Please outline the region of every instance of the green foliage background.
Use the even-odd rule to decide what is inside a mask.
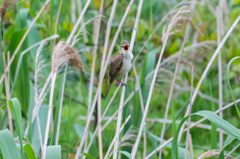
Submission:
[[[180,66],[172,99],[169,118],[174,124],[167,124],[165,139],[174,136],[178,125],[175,121],[183,118],[190,96],[191,65],[194,65],[194,86],[195,88],[204,70],[217,46],[217,30],[216,7],[220,2],[216,0],[207,1],[201,0],[197,5],[195,11],[201,16],[201,23],[194,19],[204,36],[196,35],[196,31],[191,28],[189,40],[185,47],[190,47],[196,39],[198,43],[208,41],[213,41],[204,46],[184,52]],[[81,117],[87,115],[88,94],[91,71],[93,42],[93,35],[94,23],[89,23],[86,27],[88,42],[84,42],[82,35],[74,47],[78,49],[83,63],[86,69],[86,73],[77,72],[71,65],[68,70],[64,93],[70,97],[64,97],[61,118],[60,141],[62,158],[73,158],[80,140],[86,123]],[[20,53],[34,44],[54,34],[55,21],[60,0],[51,0],[51,4],[47,6],[31,30],[11,66],[10,74],[11,90],[11,98],[17,97],[21,105],[22,125],[24,131],[30,121],[34,104],[34,73],[37,47],[33,48],[23,56],[15,86],[13,85]],[[8,52],[12,55],[25,32],[45,1],[41,0],[26,0],[18,2],[16,6],[11,7],[5,15],[4,28],[4,41],[6,57]],[[154,29],[164,16],[178,4],[180,0],[161,1],[157,0],[145,0],[143,6],[133,53],[135,57]],[[155,67],[162,45],[161,37],[164,27],[169,23],[170,17],[154,34],[140,55],[135,64],[139,77],[145,105],[147,99],[152,76],[146,79],[148,75]],[[177,57],[161,66],[162,71],[158,74],[148,113],[147,119],[163,119],[168,96],[176,64]],[[218,104],[211,99],[218,99],[218,75],[217,60],[215,60],[209,72],[200,89],[201,93],[211,98],[207,100],[198,95],[192,107],[192,113],[204,110],[214,111],[218,109]],[[227,63],[233,58],[240,55],[240,27],[239,23],[221,50],[222,58],[223,82],[223,99],[224,105],[233,101],[227,84]],[[211,134],[211,130],[195,127],[191,132],[195,158],[207,150],[219,148],[218,141],[218,133]],[[71,19],[71,1],[63,1],[57,27],[58,41],[67,39],[74,25]],[[123,122],[130,113],[132,117],[124,129],[124,133],[132,125],[138,131],[142,116],[138,92],[136,92],[123,111]],[[93,93],[95,93],[100,69],[105,33],[104,27],[107,23],[111,12],[112,0],[106,0],[105,4],[106,8],[100,34],[97,55]],[[130,40],[139,1],[135,0],[122,29],[114,49],[113,54],[117,52],[123,39]],[[225,35],[234,21],[240,14],[240,0],[228,0],[226,13],[223,9],[223,22],[222,31]],[[147,148],[146,153],[152,152],[160,143],[155,139],[161,135],[162,123],[152,122],[147,121]],[[38,83],[42,87],[51,70],[50,65],[53,48],[53,42],[51,41],[45,44],[41,57],[48,66],[43,68]],[[240,86],[240,80],[239,76],[240,64],[239,59],[232,62],[229,77],[234,98],[239,100]],[[164,53],[163,62],[180,50],[185,30],[183,32],[170,36]],[[122,0],[118,2],[110,36],[110,45],[121,19],[130,0]],[[36,121],[34,121],[29,128],[28,136],[23,136],[23,140],[31,144],[35,153],[39,153],[40,148]],[[5,114],[6,108],[5,88],[4,83],[0,85],[0,130],[6,129],[8,125]],[[55,88],[54,101],[54,119],[57,119],[64,71],[60,69]],[[105,153],[115,134],[116,119],[103,131],[103,149]],[[240,123],[235,106],[223,111],[223,119],[239,129]],[[85,22],[99,14],[100,0],[93,0],[84,16]],[[49,100],[48,94],[39,111],[39,117],[43,135],[45,126]],[[126,99],[135,89],[134,71],[130,70],[125,97]],[[119,91],[106,116],[110,116],[118,109],[120,97]],[[116,89],[116,84],[112,84],[108,97],[102,99],[102,113]],[[98,143],[97,137],[89,152],[92,157],[98,158]],[[235,140],[226,148],[226,152],[230,152],[240,141]],[[143,150],[142,140],[137,153],[137,158],[141,158]],[[17,128],[16,118],[14,118],[14,137],[19,136]],[[55,133],[51,133],[49,143],[55,143]],[[162,153],[167,159],[171,149],[167,148]],[[235,157],[240,155],[240,147],[231,154]],[[103,85],[103,95],[107,86],[107,73]],[[2,56],[0,58],[0,75],[3,74]],[[199,116],[192,116],[193,122],[203,118]],[[185,133],[179,145],[184,147]],[[131,152],[131,147],[123,147],[122,150]],[[90,132],[94,132],[94,120],[91,125]],[[72,98],[82,101],[82,105],[72,99]],[[78,17],[77,7],[74,15]],[[82,5],[86,4],[86,0],[82,0]],[[211,138],[217,139],[213,144]],[[210,125],[209,120],[203,123]],[[53,131],[56,132],[56,123]],[[158,158],[157,154],[152,158]],[[58,152],[60,147],[55,148]],[[225,140],[228,135],[224,135]]]

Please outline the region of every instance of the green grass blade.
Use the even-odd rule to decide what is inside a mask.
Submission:
[[[230,83],[229,74],[231,65],[234,60],[239,59],[240,59],[240,56],[239,56],[232,58],[227,65],[227,78],[228,84],[232,98],[237,112],[239,119],[240,117],[240,113],[235,101],[235,98],[234,98]]]
[[[46,159],[61,159],[61,146],[59,145],[56,145],[52,146],[48,146],[47,149],[46,155]]]
[[[118,151],[123,154],[130,159],[131,159],[132,156],[129,152],[125,151]]]
[[[33,150],[31,145],[30,144],[26,144],[24,147],[25,152],[28,158],[29,159],[36,159],[36,156]]]
[[[21,106],[17,98],[13,98],[9,100],[9,106],[12,114],[15,120],[17,130],[20,142],[21,152],[21,158],[23,158],[23,150],[22,135],[22,121]]]
[[[212,122],[211,127],[212,125],[211,132],[211,149],[217,149],[217,138],[218,134],[217,132],[217,128]],[[213,97],[212,92],[211,76],[211,73],[210,71],[208,80],[209,82],[210,96]],[[215,107],[213,101],[211,101],[212,110],[213,112],[215,111]]]
[[[225,141],[222,149],[219,155],[218,159],[223,159],[224,157],[224,148],[230,144],[230,143],[236,138],[230,135],[228,135],[227,139]]]
[[[235,127],[223,119],[218,116],[218,115],[211,111],[200,111],[198,112],[190,115],[198,115],[206,118],[211,122],[233,137],[238,138],[236,139],[240,140],[240,131]],[[180,123],[176,132],[174,136],[174,138],[172,142],[172,159],[176,159],[176,157],[178,153],[178,142],[177,144],[178,136],[179,132],[182,126],[189,116],[188,116],[184,118],[183,118]]]
[[[19,159],[20,157],[19,152],[14,141],[12,136],[9,130],[5,129],[6,130],[1,130],[0,133],[0,148],[4,159]]]
[[[85,153],[84,154],[87,158],[88,159],[96,159],[94,157],[89,154]]]

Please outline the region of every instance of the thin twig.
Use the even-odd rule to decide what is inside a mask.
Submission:
[[[190,128],[191,116],[189,116],[188,119],[187,131],[186,138],[185,154],[185,159],[187,159],[188,151],[188,147],[190,135]],[[193,78],[194,72],[194,68],[192,65],[191,78],[191,84],[190,99],[190,104],[188,110],[189,108],[189,112],[188,115],[192,114],[191,113],[191,109],[192,105],[191,101],[193,89]]]
[[[73,101],[82,105],[87,108],[87,105],[79,100],[77,100],[77,99],[72,97],[65,93],[64,92],[64,97],[71,99],[71,101]]]

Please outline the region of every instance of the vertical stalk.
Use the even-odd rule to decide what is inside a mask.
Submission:
[[[7,74],[7,70],[5,69],[6,67],[6,62],[4,50],[4,46],[3,33],[3,27],[4,17],[5,13],[3,14],[1,14],[1,50],[2,54],[3,66],[4,70],[5,86],[6,97],[7,105],[8,119],[9,125],[9,129],[12,135],[13,135],[13,129],[12,120],[12,116],[9,106],[9,102],[10,96],[9,85],[8,87],[9,83]]]
[[[189,116],[188,119],[188,123],[187,130],[186,139],[185,154],[185,159],[187,159],[188,153],[188,146],[190,139],[190,128],[191,116]],[[191,76],[191,82],[190,97],[190,101],[189,108],[188,106],[189,111],[188,115],[192,114],[191,113],[191,109],[192,105],[191,101],[193,89],[194,89],[193,86],[193,80],[194,72],[194,68],[192,65]]]
[[[147,116],[148,109],[150,104],[151,98],[153,91],[154,86],[156,79],[156,78],[158,71],[162,58],[163,53],[165,49],[166,44],[168,39],[168,35],[163,42],[163,44],[161,52],[158,60],[157,65],[154,72],[153,79],[150,86],[149,94],[147,99],[147,103],[146,103],[144,112],[141,123],[139,130],[139,132],[135,143],[132,150],[132,158],[130,159],[134,159],[136,154],[137,150],[139,144],[143,129],[145,125],[145,121]]]
[[[115,137],[116,139],[114,144],[113,159],[115,159],[117,158],[119,142],[120,127],[122,119],[122,112],[124,99],[126,87],[123,87],[122,89],[120,102],[119,106],[119,110],[118,114],[116,130]],[[131,39],[130,46],[130,50],[128,50],[132,52],[133,50],[136,34],[138,26],[141,13],[142,8],[143,0],[139,0],[139,3],[136,17],[135,22]],[[124,81],[125,83],[127,82],[128,74],[128,72],[124,77]]]
[[[45,159],[46,157],[46,152],[48,140],[48,136],[50,127],[50,121],[52,116],[53,108],[53,98],[54,90],[55,82],[57,74],[57,72],[54,73],[52,72],[51,90],[50,91],[49,107],[48,111],[47,122],[45,133],[43,147],[43,151],[42,149],[43,153],[42,151],[43,155],[42,158]]]
[[[221,51],[220,49],[218,56],[218,71],[219,87],[219,109],[221,109],[223,104],[222,97],[223,99],[222,94],[222,64],[221,55]],[[217,13],[216,11],[217,15],[217,39],[218,45],[220,44],[221,40],[221,31],[220,26],[222,26],[221,23],[222,13],[220,8],[218,6],[217,9]],[[219,131],[219,148],[221,151],[223,144],[223,132],[221,128]],[[221,112],[220,111],[219,115],[222,119],[223,116],[223,113]]]
[[[62,87],[61,98],[59,110],[58,117],[57,129],[56,134],[55,145],[58,145],[59,135],[60,130],[61,116],[62,108],[64,91],[66,77],[68,64],[67,62],[65,66],[65,70],[64,74]]]
[[[170,104],[171,102],[172,94],[174,87],[175,82],[178,70],[179,65],[181,60],[181,56],[183,52],[185,45],[188,40],[190,29],[190,24],[189,26],[188,24],[187,29],[185,33],[184,40],[182,44],[180,52],[177,63],[175,69],[174,76],[172,81],[171,86],[168,97],[168,99],[166,107],[164,119],[161,135],[161,145],[163,144],[164,132],[165,132],[166,122],[165,122],[167,119],[169,109],[171,104]],[[161,159],[162,149],[159,152],[159,158]]]
[[[91,73],[90,84],[89,88],[88,105],[88,113],[90,110],[92,99],[92,94],[94,79],[94,74],[96,59],[97,50],[98,46],[98,42],[100,30],[102,15],[103,9],[103,5],[105,0],[102,0],[99,13],[99,17],[96,22],[96,29],[95,27],[93,28],[97,30],[93,32],[95,32],[96,33],[94,37],[94,48],[92,53],[93,55],[93,59]],[[97,113],[98,120],[97,120],[100,125],[99,126],[99,130],[101,130],[101,99],[101,95],[99,95],[97,104],[97,108],[98,108],[96,113]],[[99,151],[99,158],[101,159],[103,158],[102,145],[102,136],[101,131],[98,131],[98,135]]]
[[[4,70],[7,72],[9,69],[15,57],[23,43],[27,36],[30,31],[30,30],[33,26],[36,21],[39,17],[40,15],[43,11],[47,5],[50,1],[51,0],[46,0],[46,1],[39,12],[38,13],[31,23],[24,35],[18,45],[11,58],[10,61],[7,66]],[[2,83],[3,77],[5,75],[3,75],[0,80],[0,84]]]

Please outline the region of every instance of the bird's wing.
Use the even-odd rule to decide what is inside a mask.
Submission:
[[[112,78],[116,78],[115,77],[117,73],[120,69],[122,65],[123,61],[123,55],[118,52],[113,58],[111,61],[110,65],[109,76],[111,76]]]

